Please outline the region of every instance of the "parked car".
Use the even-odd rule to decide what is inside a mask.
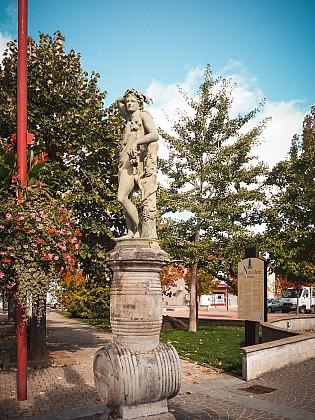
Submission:
[[[279,298],[275,298],[273,299],[268,299],[268,302],[267,309],[269,313],[278,311],[282,311],[282,305]]]

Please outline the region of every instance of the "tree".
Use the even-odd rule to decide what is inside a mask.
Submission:
[[[313,106],[310,113],[304,119],[302,136],[295,135],[292,140],[288,158],[278,163],[273,169],[267,179],[267,183],[271,190],[269,205],[266,214],[267,230],[266,228],[264,247],[270,253],[270,258],[274,261],[276,273],[286,277],[289,281],[302,284],[315,282],[315,229],[314,225],[315,215],[315,107]]]
[[[181,92],[192,113],[178,111],[179,120],[171,126],[176,135],[170,135],[162,131],[162,135],[169,147],[169,161],[161,161],[161,169],[169,177],[169,187],[161,192],[164,209],[168,211],[188,211],[191,215],[189,220],[162,226],[162,232],[173,231],[175,235],[171,248],[180,249],[189,262],[191,275],[190,288],[190,314],[189,331],[196,332],[196,278],[198,265],[210,255],[215,255],[223,260],[225,251],[229,248],[231,253],[240,259],[239,249],[231,249],[230,244],[240,242],[239,238],[248,235],[246,228],[260,222],[260,204],[265,197],[259,178],[267,172],[264,164],[255,162],[249,152],[258,141],[267,121],[263,120],[256,126],[245,131],[247,125],[259,111],[259,107],[242,116],[231,117],[232,95],[231,81],[220,78],[213,79],[210,66],[206,66],[204,82],[200,86],[197,99],[191,99],[185,93]],[[170,243],[172,236],[165,241],[167,247]]]
[[[221,281],[216,278],[204,268],[198,268],[197,271],[196,277],[197,285],[196,292],[199,299],[201,295],[208,295],[212,293],[217,287]],[[186,281],[188,285],[188,289],[189,291],[190,284],[191,274],[190,270],[187,270],[185,277],[185,281]]]
[[[116,199],[118,145],[123,127],[120,118],[113,107],[103,109],[103,102],[107,92],[100,92],[98,85],[99,74],[92,72],[91,76],[81,68],[80,60],[81,56],[73,51],[66,53],[64,44],[65,38],[57,31],[53,37],[40,33],[38,43],[30,37],[28,41],[28,131],[34,135],[37,142],[43,145],[49,161],[49,172],[46,181],[50,179],[51,193],[53,197],[72,211],[72,218],[81,229],[82,235],[82,245],[79,256],[85,273],[92,280],[91,287],[108,279],[104,258],[104,254],[112,245],[112,238],[123,230],[122,215]],[[17,41],[8,42],[0,70],[0,138],[7,138],[16,131],[17,48]],[[10,176],[3,181],[10,181]]]
[[[160,277],[161,285],[163,292],[168,290],[172,287],[176,287],[176,282],[184,276],[184,266],[182,265],[174,264],[170,264],[165,266],[164,266],[161,272],[160,273]]]
[[[81,55],[72,50],[66,54],[64,45],[65,39],[60,32],[56,32],[53,37],[40,33],[38,43],[30,37],[28,41],[28,131],[35,135],[36,140],[44,145],[50,165],[51,176],[59,181],[54,186],[55,195],[72,210],[80,225],[83,234],[82,241],[81,259],[86,273],[101,283],[105,272],[104,254],[112,245],[112,237],[123,232],[122,213],[116,200],[118,143],[122,134],[122,122],[114,107],[103,109],[103,102],[107,92],[101,92],[98,86],[99,74],[92,72],[90,77],[80,66]],[[13,41],[8,43],[0,70],[0,137],[7,137],[16,131],[17,42]]]

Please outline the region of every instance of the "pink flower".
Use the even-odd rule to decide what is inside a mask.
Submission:
[[[25,219],[23,218],[25,217],[21,216],[16,220],[21,221]]]
[[[13,216],[11,215],[13,214],[7,213],[5,217],[6,217],[7,220],[11,220]]]
[[[36,227],[39,229],[43,229],[43,224],[40,224]]]
[[[18,181],[18,177],[15,175],[13,175],[11,181],[13,183],[17,183]]]
[[[0,278],[4,278],[5,274],[1,271],[0,272]]]
[[[52,259],[53,257],[53,255],[51,254],[47,254],[47,259]]]
[[[57,260],[55,261],[59,260],[59,256],[55,256],[54,259],[55,260]]]

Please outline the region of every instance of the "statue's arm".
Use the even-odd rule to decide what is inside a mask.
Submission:
[[[125,102],[125,98],[122,96],[120,96],[116,101],[117,107],[120,113],[125,120],[127,120],[129,116],[129,115],[126,108]]]
[[[158,141],[159,137],[158,131],[152,119],[151,115],[147,112],[146,111],[142,111],[142,121],[144,129],[145,135],[136,140],[138,145],[144,144],[148,144],[153,142]]]

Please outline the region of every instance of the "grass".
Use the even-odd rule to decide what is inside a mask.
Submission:
[[[185,330],[177,329],[161,332],[161,341],[169,343],[173,345],[181,357],[203,364],[241,375],[242,369],[242,361],[240,349],[244,344],[245,335],[244,328],[231,326],[199,326],[196,333],[191,333]],[[111,330],[109,318],[92,319],[76,318],[79,321],[96,327],[103,331],[110,333]],[[59,311],[63,316],[72,317],[65,311]]]
[[[239,327],[219,326],[199,326],[196,333],[190,333],[185,330],[174,330],[166,331],[161,333],[161,341],[171,343],[176,349],[180,356],[197,362],[203,364],[207,364],[220,369],[233,372],[240,374],[242,367],[242,360],[240,352],[240,347],[244,345],[244,328]]]

